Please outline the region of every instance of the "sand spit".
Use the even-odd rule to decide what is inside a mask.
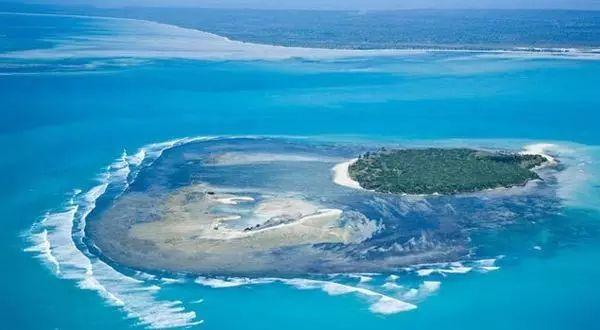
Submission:
[[[335,165],[332,169],[333,175],[333,180],[336,184],[350,188],[355,189],[363,189],[358,182],[352,179],[349,174],[349,167],[359,159],[355,158]]]

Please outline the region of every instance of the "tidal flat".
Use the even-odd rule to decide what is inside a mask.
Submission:
[[[468,258],[471,250],[470,236],[473,232],[499,229],[512,224],[516,218],[538,217],[556,212],[559,202],[553,177],[560,170],[555,167],[545,168],[535,180],[517,187],[466,194],[413,196],[350,188],[336,182],[338,165],[375,146],[352,143],[344,144],[281,138],[237,138],[233,137],[188,143],[168,150],[149,166],[143,167],[122,195],[92,216],[96,218],[89,222],[88,231],[94,243],[105,256],[122,264],[148,271],[157,270],[205,275],[256,276],[284,276],[346,272],[371,272],[392,271],[418,263],[444,262]],[[528,162],[524,171],[546,162],[542,156],[520,156],[514,159]],[[496,157],[500,154],[490,153],[484,157]]]

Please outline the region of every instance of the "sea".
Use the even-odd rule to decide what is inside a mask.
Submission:
[[[328,12],[204,11],[205,21],[169,11],[75,9],[46,7],[16,8],[4,5],[0,18],[0,144],[5,153],[0,158],[0,243],[0,329],[136,329],[155,328],[242,329],[598,329],[600,228],[600,16],[597,12],[555,11],[443,12]],[[242,139],[278,141],[277,148],[289,140],[332,145],[451,145],[541,150],[559,160],[559,167],[548,183],[553,187],[551,208],[535,204],[536,213],[519,213],[534,204],[511,204],[513,208],[474,214],[495,225],[470,237],[477,248],[471,258],[399,268],[395,271],[296,276],[292,278],[201,275],[132,268],[107,260],[86,235],[86,222],[97,206],[118,198],[141,173],[163,157],[197,145]],[[342,29],[356,20],[362,34]],[[414,26],[425,19],[436,23],[426,24],[429,34]],[[388,25],[420,31],[381,28]],[[472,31],[464,39],[456,36],[462,31]],[[505,226],[494,221],[511,218]],[[423,235],[412,240],[427,243]]]

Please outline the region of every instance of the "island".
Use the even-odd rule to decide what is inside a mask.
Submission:
[[[85,237],[102,256],[114,263],[149,273],[164,273],[223,278],[304,278],[309,275],[327,279],[332,274],[393,273],[416,264],[434,264],[466,259],[472,249],[471,233],[554,214],[560,209],[557,174],[562,167],[543,169],[535,167],[558,164],[546,151],[557,150],[556,146],[541,143],[524,145],[522,149],[500,149],[495,146],[434,149],[438,146],[381,149],[381,145],[269,137],[232,137],[190,142],[175,146],[160,154],[149,154],[147,163],[131,170],[135,174],[106,187],[106,195],[98,203],[99,207],[86,218]],[[508,189],[499,193],[494,192],[454,195],[459,192],[522,184],[536,179],[525,189]],[[415,197],[402,194],[432,194],[436,192],[447,194],[440,197]]]
[[[539,154],[524,154],[508,152],[494,152],[464,148],[395,149],[391,150],[383,148],[377,151],[365,153],[348,165],[348,176],[365,189],[384,193],[407,194],[453,194],[474,192],[501,187],[511,187],[526,184],[529,180],[539,179],[538,175],[533,169],[547,162],[547,158]]]

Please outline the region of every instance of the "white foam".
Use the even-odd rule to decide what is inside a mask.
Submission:
[[[418,308],[416,305],[406,302],[400,300],[365,288],[352,286],[328,281],[312,280],[295,278],[297,279],[280,279],[281,282],[295,287],[299,289],[320,289],[331,295],[340,295],[352,293],[374,300],[371,304],[369,308],[372,312],[382,314],[390,314],[408,311]]]
[[[541,166],[552,166],[558,164],[554,157],[551,156],[546,152],[557,147],[555,144],[547,143],[537,143],[535,144],[526,145],[521,153],[521,154],[534,155],[540,155],[546,159],[547,163]]]
[[[424,269],[418,269],[416,272],[418,276],[428,276],[438,271],[435,269],[426,268]]]
[[[453,266],[447,269],[441,269],[438,271],[442,273],[457,274],[464,274],[470,272],[472,269],[472,267],[458,266]]]
[[[39,235],[33,234],[33,241],[40,238],[41,242],[27,249],[28,252],[38,253],[50,263],[54,265],[55,273],[58,277],[76,281],[79,288],[95,291],[111,305],[122,308],[129,318],[136,318],[144,325],[153,328],[179,327],[198,323],[194,312],[185,312],[177,301],[165,301],[156,299],[154,295],[159,288],[124,275],[115,270],[95,257],[87,257],[75,244],[71,235],[74,220],[79,211],[80,205],[70,205],[62,212],[49,213],[39,225],[44,228]],[[90,214],[87,210],[81,214]]]
[[[201,285],[210,287],[215,288],[227,288],[243,286],[250,285],[271,283],[275,280],[266,278],[262,279],[260,278],[256,279],[246,278],[238,278],[234,277],[226,278],[213,278],[201,276],[197,278],[196,277],[195,282]]]
[[[369,276],[360,276],[359,278],[359,282],[362,283],[364,283],[369,282],[373,280],[373,278]]]
[[[145,158],[146,158],[146,150],[145,148],[141,148],[134,155],[128,156],[126,160],[128,164],[135,166],[140,166]]]
[[[465,274],[473,270],[473,267],[468,267],[463,265],[459,263],[453,263],[447,266],[443,264],[439,264],[439,268],[421,268],[416,270],[416,274],[423,277],[432,275],[437,273],[442,275],[451,274]]]
[[[500,269],[500,267],[494,266],[483,266],[485,267],[481,267],[478,269],[482,272],[486,272],[495,271]]]
[[[441,286],[441,282],[437,281],[425,281],[420,284],[418,288],[412,288],[405,292],[402,296],[405,299],[412,302],[418,302],[423,300],[431,295],[435,293],[439,290]]]
[[[381,296],[375,303],[371,305],[369,309],[374,313],[385,314],[393,314],[407,311],[412,310],[417,308],[416,305],[410,304],[388,296]]]
[[[389,275],[386,280],[387,281],[395,281],[400,278],[399,277],[399,276],[394,274],[390,275]]]
[[[465,274],[472,271],[476,271],[484,273],[501,269],[496,264],[497,259],[503,258],[499,256],[496,258],[490,258],[477,260],[440,263],[424,264],[416,265],[406,270],[415,272],[418,276],[425,277],[435,274],[439,274],[445,276],[452,274]]]
[[[132,277],[142,280],[156,280],[157,278],[157,276],[147,273],[140,271],[136,271]]]
[[[179,284],[186,283],[186,280],[183,278],[161,278],[160,281],[166,284]]]
[[[50,243],[48,239],[48,233],[46,228],[41,233],[35,233],[30,235],[30,240],[34,245],[23,250],[26,252],[39,253],[39,257],[46,262],[50,266],[52,271],[56,274],[60,274],[60,264],[56,258],[52,253]]]
[[[28,252],[37,252],[42,253],[47,260],[56,266],[55,274],[63,278],[76,279],[80,279],[80,274],[84,275],[89,271],[90,265],[89,261],[76,247],[71,237],[71,233],[73,220],[79,208],[77,205],[70,204],[64,210],[52,213],[48,213],[38,226],[47,234],[42,235],[44,242],[38,246],[44,249],[37,251],[31,247]]]
[[[498,270],[501,268],[497,266],[496,265],[496,259],[492,258],[488,259],[483,259],[475,261],[473,263],[474,268],[478,271],[484,273]]]
[[[373,280],[373,276],[375,276],[380,275],[377,273],[334,273],[329,275],[330,278],[341,277],[351,278],[354,279],[358,279],[359,283],[365,283],[369,282]]]
[[[155,296],[161,287],[124,275],[88,252],[83,245],[79,246],[84,233],[86,218],[95,207],[97,199],[105,193],[110,184],[120,185],[126,188],[128,176],[131,172],[130,164],[139,165],[143,160],[142,155],[148,156],[147,152],[139,152],[132,158],[125,153],[109,167],[107,173],[101,177],[102,182],[81,196],[77,190],[75,195],[61,211],[47,213],[43,220],[33,225],[29,238],[32,245],[24,250],[34,253],[45,261],[59,278],[77,281],[78,288],[95,291],[111,305],[119,307],[125,312],[128,318],[135,318],[141,324],[150,328],[162,328],[185,327],[202,323],[196,317],[195,312],[185,310],[180,301],[161,300]],[[160,150],[149,148],[158,156],[169,144]]]
[[[441,285],[441,282],[437,281],[424,281],[420,286],[419,290],[425,293],[430,294],[435,292],[439,290]]]
[[[396,284],[397,283],[391,282],[387,282],[383,284],[382,287],[383,288],[387,290],[394,291],[403,290],[404,288],[404,286]]]
[[[597,202],[600,197],[600,192],[597,188],[600,184],[600,172],[597,165],[600,161],[600,148],[597,146],[586,146],[562,143],[549,150],[558,156],[564,167],[555,174],[558,184],[557,194],[565,205],[573,207],[596,210],[600,210]]]
[[[105,193],[109,183],[108,184],[109,179],[107,175],[105,178],[105,182],[92,188],[86,193],[83,196],[84,201],[85,199],[86,207],[82,215],[81,216],[80,221],[75,224],[77,227],[79,238],[80,239],[84,236],[85,222],[88,216],[96,206],[96,201],[99,197]]]
[[[337,283],[333,282],[324,282],[321,286],[320,288],[325,292],[330,295],[341,295],[349,293],[355,292],[355,288],[350,286]]]
[[[491,258],[487,259],[483,259],[475,261],[475,264],[480,266],[483,267],[490,267],[495,266],[496,260],[497,259]]]
[[[332,296],[351,294],[355,294],[368,299],[372,302],[369,308],[373,313],[389,314],[407,311],[417,308],[417,306],[366,288],[348,285],[335,282],[309,279],[297,278],[288,279],[284,278],[237,278],[233,277],[227,278],[218,277],[214,278],[201,276],[194,281],[201,285],[219,289],[236,287],[249,285],[264,284],[278,282],[289,285],[301,290],[319,289]]]

